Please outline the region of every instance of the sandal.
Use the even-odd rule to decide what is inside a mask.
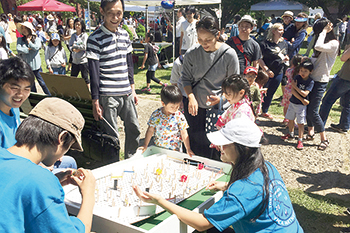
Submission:
[[[306,138],[305,136],[304,140],[309,141],[310,141],[314,140],[315,134],[311,135],[306,135]]]
[[[321,142],[319,146],[318,145],[318,150],[324,151],[329,145],[329,142],[327,138],[326,140],[322,141]]]

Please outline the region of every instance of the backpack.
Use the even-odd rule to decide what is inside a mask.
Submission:
[[[234,37],[231,37],[236,47],[243,55],[245,59],[245,66],[248,66],[250,63],[251,62],[244,51],[243,44],[242,44],[240,39],[236,36],[232,36]]]

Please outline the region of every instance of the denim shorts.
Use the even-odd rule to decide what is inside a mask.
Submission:
[[[155,65],[149,65],[148,70],[149,71],[156,71],[158,67],[158,64],[153,64]]]

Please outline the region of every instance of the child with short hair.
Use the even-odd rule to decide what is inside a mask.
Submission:
[[[284,117],[285,117],[287,112],[288,108],[290,102],[289,101],[292,95],[291,90],[292,92],[292,83],[291,85],[294,76],[295,77],[299,72],[299,66],[302,61],[303,57],[302,55],[298,54],[296,54],[291,60],[290,64],[291,64],[290,68],[287,69],[285,75],[287,78],[287,84],[284,91],[283,96],[281,103],[281,106],[285,107],[283,109]],[[287,126],[289,120],[285,118],[284,119],[281,125],[283,125]]]
[[[161,85],[165,85],[166,86],[168,84],[165,84],[161,81],[155,77],[155,72],[157,69],[159,62],[159,60],[157,54],[157,50],[159,50],[159,47],[154,44],[154,40],[155,38],[153,34],[148,32],[145,36],[145,40],[146,44],[144,47],[144,56],[142,64],[140,68],[140,69],[144,69],[146,61],[148,62],[148,70],[146,74],[147,80],[147,87],[141,90],[149,92],[151,91],[150,84],[151,80]]]
[[[292,139],[294,136],[294,120],[296,119],[298,126],[298,138],[297,149],[299,150],[303,149],[303,141],[304,125],[306,122],[306,107],[309,103],[308,96],[314,85],[314,81],[309,77],[314,67],[310,60],[306,60],[300,64],[299,75],[295,76],[291,83],[292,87],[292,96],[290,99],[290,103],[286,114],[286,118],[290,121],[288,123],[289,133],[280,138],[284,140]]]
[[[66,68],[65,70],[66,65],[66,61],[67,59],[65,51],[63,47],[62,46],[60,37],[58,33],[52,33],[51,36],[49,43],[45,51],[45,59],[47,66],[48,69],[51,74],[58,74],[65,75],[66,73]]]
[[[250,88],[250,100],[252,103],[253,108],[253,112],[257,117],[257,112],[258,108],[261,103],[261,98],[259,86],[256,82],[255,84],[255,82],[258,72],[257,68],[251,66],[247,66],[243,73],[249,84]]]
[[[34,83],[35,76],[30,66],[23,60],[17,57],[12,58],[0,61],[0,147],[6,149],[12,146],[16,143],[15,136],[17,129],[21,122],[20,119],[20,113],[19,108],[23,103],[30,95],[31,87]]]
[[[165,148],[182,152],[182,143],[183,141],[188,155],[192,156],[194,154],[191,149],[188,135],[187,131],[188,125],[186,120],[183,114],[178,110],[182,102],[182,95],[180,89],[176,86],[172,85],[168,85],[163,87],[161,91],[161,99],[162,107],[157,109],[152,113],[150,118],[148,122],[148,128],[146,132],[144,143],[142,148],[144,152],[147,148],[151,138],[154,134],[155,138],[154,141],[157,146]]]
[[[234,75],[228,77],[223,81],[222,86],[222,91],[224,96],[231,105],[218,119],[215,125],[218,129],[223,128],[227,123],[233,119],[243,117],[247,117],[254,122],[255,121],[255,117],[252,106],[249,101],[250,97],[250,88],[247,79],[243,77],[243,75],[234,74]]]

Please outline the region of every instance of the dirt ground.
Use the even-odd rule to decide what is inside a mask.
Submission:
[[[277,116],[272,120],[267,120],[259,117],[260,125],[270,143],[261,147],[266,160],[275,165],[282,177],[287,187],[294,188],[300,188],[306,191],[325,196],[331,196],[340,198],[346,200],[350,200],[350,163],[349,159],[350,149],[350,134],[340,134],[329,129],[325,130],[330,142],[330,146],[324,151],[317,150],[317,147],[320,142],[320,136],[316,135],[314,141],[304,141],[304,149],[300,151],[295,149],[297,140],[284,142],[279,138],[286,132],[286,128],[281,127],[282,118]],[[139,95],[140,100],[137,108],[141,131],[141,138],[144,138],[147,127],[147,122],[152,112],[157,108],[161,106],[159,98],[155,95]],[[121,133],[121,145],[124,146],[124,140],[123,125],[119,120]]]

